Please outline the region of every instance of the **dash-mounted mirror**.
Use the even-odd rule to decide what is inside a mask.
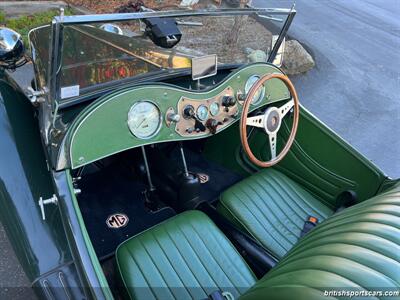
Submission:
[[[192,68],[192,79],[194,80],[198,80],[216,75],[217,73],[217,55],[213,54],[215,55],[207,55],[205,56],[192,58],[191,62]]]

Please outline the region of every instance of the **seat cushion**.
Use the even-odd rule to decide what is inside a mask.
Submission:
[[[246,231],[265,248],[278,259],[284,256],[298,241],[305,222],[309,216],[317,217],[320,223],[333,214],[333,210],[329,208],[318,200],[296,183],[285,175],[273,169],[264,169],[240,182],[231,187],[222,194],[218,207],[218,211],[242,229]]]
[[[197,211],[186,211],[128,240],[119,246],[116,252],[116,259],[121,277],[131,299],[206,299],[208,295],[217,290],[229,292],[236,298],[243,293],[256,282],[255,276],[246,263],[230,242],[216,226],[204,213]]]
[[[297,299],[326,299],[323,295],[325,290],[329,289],[358,291],[363,290],[371,291],[375,290],[399,292],[400,288],[400,184],[392,190],[340,212],[319,225],[306,236],[266,275],[240,299],[244,300],[265,299],[265,295],[269,295],[268,299],[292,300],[295,293]],[[395,297],[376,297],[382,299],[399,299]]]

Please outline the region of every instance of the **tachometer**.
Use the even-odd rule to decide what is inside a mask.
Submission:
[[[200,105],[197,109],[196,113],[197,117],[200,121],[205,121],[207,119],[208,115],[208,108],[204,105]]]
[[[153,103],[149,101],[141,101],[134,104],[129,111],[128,116],[128,126],[132,134],[138,138],[147,139],[152,137],[157,134],[161,127],[161,114],[159,108]]]
[[[252,105],[256,105],[260,103],[261,102],[265,95],[265,88],[264,86],[258,90],[254,96],[251,103]],[[252,87],[260,78],[260,76],[256,75],[251,75],[253,76],[249,77],[245,85],[245,94],[247,95]]]

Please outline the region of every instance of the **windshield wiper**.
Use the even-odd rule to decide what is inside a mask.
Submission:
[[[262,15],[258,13],[257,12],[257,16],[261,18],[270,20],[280,22],[284,22],[284,20],[279,18],[271,17],[273,16]]]
[[[203,23],[200,22],[190,21],[176,20],[176,24],[178,25],[191,26],[203,26]]]

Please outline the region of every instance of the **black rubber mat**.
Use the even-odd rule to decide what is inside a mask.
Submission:
[[[130,177],[120,175],[117,170],[110,168],[101,172],[87,176],[81,180],[79,185],[82,189],[81,193],[78,197],[80,208],[90,237],[95,250],[99,258],[104,258],[113,254],[120,243],[142,231],[155,225],[175,215],[174,210],[168,207],[163,208],[155,212],[149,212],[144,206],[144,199],[143,192],[146,186],[140,182],[134,180]],[[111,224],[115,225],[119,225],[123,224],[124,218],[123,216],[127,216],[129,220],[124,227],[116,228],[110,228],[106,221],[110,216],[121,215],[116,219],[111,220]]]

